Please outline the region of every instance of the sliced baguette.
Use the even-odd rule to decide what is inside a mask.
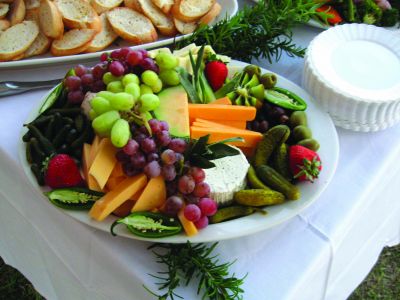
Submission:
[[[8,18],[12,26],[22,22],[24,19],[26,11],[25,4],[24,0],[17,0],[13,1],[10,7],[9,13],[8,14]]]
[[[3,30],[4,31],[7,29],[11,26],[10,22],[6,19],[0,19],[0,34]]]
[[[39,15],[40,27],[42,31],[47,37],[51,38],[56,39],[63,35],[64,29],[64,25],[62,20],[62,16],[53,2],[49,0],[41,0],[39,11]]]
[[[148,43],[157,40],[158,36],[155,28],[152,23],[148,18],[132,9],[125,7],[119,7],[107,12],[107,17],[113,29],[119,36],[128,41],[138,44]]]
[[[176,18],[173,18],[174,24],[177,30],[182,34],[189,34],[195,31],[195,30],[198,26],[198,24],[196,21],[192,22],[184,22]]]
[[[68,31],[59,39],[53,41],[51,47],[51,53],[56,56],[71,55],[77,54],[83,52],[89,47],[91,42],[97,33],[97,31],[93,29],[73,29]]]
[[[40,0],[25,0],[26,11],[27,10],[29,10],[39,8],[40,4]]]
[[[155,27],[159,30],[160,33],[167,36],[171,36],[176,35],[177,31],[173,22],[173,19],[162,12],[158,7],[153,4],[151,0],[137,0],[142,10],[144,15],[150,19]]]
[[[172,7],[174,3],[174,0],[152,0],[153,4],[162,10],[165,14],[169,14]]]
[[[102,24],[102,28],[101,32],[96,34],[96,35],[85,52],[95,52],[100,51],[107,47],[113,42],[117,39],[118,35],[114,32],[112,27],[109,22],[105,13],[104,13],[100,15],[100,19]]]
[[[99,33],[101,29],[101,22],[98,15],[92,6],[88,2],[79,0],[55,0],[54,2],[56,5],[62,16],[65,26],[71,29],[81,29],[88,28],[96,30]]]
[[[171,10],[174,17],[180,20],[185,22],[189,22],[196,21],[207,13],[212,7],[216,1],[214,0],[176,0]]]
[[[143,12],[139,3],[138,0],[124,0],[124,3],[125,7],[131,8],[132,9],[138,12],[143,13]]]
[[[39,32],[39,33],[35,40],[25,52],[24,55],[25,58],[42,54],[48,51],[49,48],[52,40],[46,36],[43,32]]]
[[[217,2],[215,2],[215,3],[212,7],[204,16],[199,19],[198,24],[203,24],[205,25],[211,23],[220,13],[222,8],[220,4]]]
[[[99,15],[107,11],[119,6],[123,1],[124,0],[91,0],[91,2],[90,3],[95,10]]]
[[[9,5],[10,4],[4,3],[0,3],[0,19],[4,19],[7,15],[7,12],[8,14],[10,8]]]
[[[25,20],[35,21],[40,27],[39,7],[35,9],[31,9],[26,11]]]
[[[0,36],[0,60],[8,60],[12,59],[17,56],[24,53],[34,41],[39,33],[39,28],[35,21],[24,21],[16,25],[12,26],[3,32]]]

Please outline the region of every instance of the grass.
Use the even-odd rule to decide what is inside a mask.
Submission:
[[[368,276],[353,293],[347,300],[389,300],[400,299],[400,245],[383,249],[378,261]],[[5,264],[0,257],[0,300],[45,300],[42,296],[38,294],[28,280],[15,269]]]

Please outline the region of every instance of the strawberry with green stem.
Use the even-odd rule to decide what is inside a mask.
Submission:
[[[226,79],[228,75],[228,70],[226,64],[217,58],[216,55],[211,55],[208,59],[208,60],[205,66],[205,70],[204,71],[207,79],[213,90],[213,91],[217,91],[224,84]]]
[[[319,155],[314,151],[300,145],[294,145],[289,147],[289,163],[290,169],[295,179],[297,179],[300,181],[308,181],[312,182],[318,177],[322,167],[321,161]]]

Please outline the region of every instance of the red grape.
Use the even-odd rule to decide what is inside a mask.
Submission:
[[[69,76],[65,79],[65,83],[66,87],[69,91],[73,91],[78,90],[81,88],[81,78],[77,76]]]
[[[152,119],[148,121],[148,122],[153,134],[156,134],[160,132],[161,130],[160,122],[156,119]]]
[[[176,173],[175,166],[173,165],[163,165],[162,170],[162,174],[165,180],[168,181],[173,181],[176,177]]]
[[[135,168],[132,163],[128,162],[123,164],[122,163],[122,168],[124,172],[124,174],[131,177],[132,176],[134,176],[140,173],[141,171]]]
[[[209,225],[209,221],[207,216],[202,216],[198,221],[194,222],[194,224],[198,230],[203,229]]]
[[[78,65],[74,67],[75,74],[80,77],[87,73],[87,69],[84,65],[80,64],[78,64]]]
[[[190,204],[194,204],[198,205],[200,199],[192,194],[188,194],[190,195],[185,195],[184,197],[187,203]]]
[[[181,193],[184,194],[188,194],[192,193],[195,187],[195,183],[192,177],[187,175],[183,175],[180,179],[179,177],[178,186],[178,188]]]
[[[174,151],[169,149],[167,149],[163,151],[161,155],[162,162],[167,165],[173,165],[176,161],[176,156]]]
[[[189,204],[185,207],[184,211],[184,215],[186,219],[193,222],[197,222],[201,217],[201,211],[199,207],[197,205],[193,204]]]
[[[158,66],[157,66],[152,58],[145,58],[141,61],[140,66],[145,70],[151,70],[157,73],[159,72],[159,70]]]
[[[105,52],[101,54],[100,57],[100,61],[104,62],[107,61],[108,58],[108,54]]]
[[[175,181],[167,181],[166,184],[167,196],[171,196],[176,194],[177,192],[177,182]]]
[[[135,134],[135,137],[134,137],[137,142],[140,143],[146,138],[148,137],[144,134],[137,131],[136,130],[137,134]]]
[[[98,79],[96,80],[102,79],[104,74],[106,73],[107,69],[107,64],[105,63],[98,63],[100,64],[95,64],[97,65],[93,68],[92,72],[94,79]]]
[[[150,137],[143,139],[140,143],[141,150],[145,152],[146,153],[150,153],[156,151],[156,144],[154,140],[151,138]]]
[[[73,90],[75,91],[70,91],[67,96],[68,102],[75,104],[79,104],[82,103],[83,99],[84,99],[84,95],[82,91],[80,90]]]
[[[118,49],[113,51],[112,51],[110,55],[111,58],[117,60],[120,58],[120,50]]]
[[[124,153],[128,155],[132,155],[136,153],[137,152],[139,148],[139,145],[136,140],[130,139],[126,145],[123,148]]]
[[[209,196],[210,192],[210,186],[205,182],[199,182],[201,183],[197,183],[193,192],[193,195],[197,197],[205,197]]]
[[[85,74],[81,76],[81,81],[83,86],[89,86],[94,82],[94,78],[93,75],[88,73],[89,74]]]
[[[161,168],[158,162],[156,161],[150,161],[144,168],[144,172],[148,177],[153,178],[159,176],[161,173]]]
[[[189,171],[190,175],[191,175],[196,183],[199,183],[205,180],[206,175],[203,169],[196,167],[191,167]]]
[[[159,159],[159,155],[156,153],[154,152],[147,155],[147,161],[149,162],[154,161],[158,161]]]
[[[147,50],[143,49],[138,49],[137,51],[141,53],[142,53],[143,58],[147,58],[148,57],[148,53]]]
[[[109,66],[109,70],[111,73],[113,75],[117,77],[124,75],[125,69],[122,63],[118,61],[113,61]]]
[[[170,149],[178,153],[183,153],[185,151],[186,147],[186,142],[182,139],[179,138],[175,138],[171,140],[168,146],[169,148]]]
[[[165,121],[159,121],[159,122],[161,129],[161,130],[165,130],[167,131],[169,130],[169,126],[167,122]]]
[[[124,47],[120,49],[120,52],[119,59],[124,60],[126,60],[127,56],[132,50],[128,47]]]
[[[157,134],[157,140],[160,146],[166,146],[170,143],[171,139],[168,131],[167,130],[163,130]]]
[[[165,205],[164,212],[168,215],[172,216],[176,216],[178,213],[182,208],[184,204],[184,202],[182,198],[178,196],[174,195],[175,196],[171,196],[166,200]]]
[[[213,199],[209,198],[201,198],[198,205],[202,213],[202,215],[206,216],[210,216],[214,215],[217,211],[218,207],[217,208],[217,204]]]
[[[91,91],[94,92],[99,92],[106,89],[104,88],[106,87],[103,81],[103,80],[99,79],[101,80],[96,80],[92,85]]]
[[[144,155],[139,151],[138,152],[131,156],[131,161],[133,165],[136,169],[142,169],[146,164],[146,159]]]
[[[117,152],[115,156],[118,162],[124,163],[125,162],[129,162],[130,160],[130,156],[127,154],[122,150],[121,150]]]
[[[135,66],[140,64],[143,59],[143,54],[141,52],[137,51],[132,51],[127,55],[126,59],[127,63],[131,66]]]

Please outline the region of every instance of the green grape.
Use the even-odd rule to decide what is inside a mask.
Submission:
[[[113,98],[115,94],[113,92],[107,91],[101,91],[97,93],[96,96],[101,97],[109,101]]]
[[[126,87],[127,85],[131,83],[135,83],[139,85],[140,83],[139,77],[135,74],[134,74],[130,73],[132,74],[127,74],[123,76],[122,80],[122,84]]]
[[[112,81],[114,82],[110,82],[107,86],[107,91],[109,91],[115,93],[123,92],[124,90],[124,88],[121,81]]]
[[[140,87],[140,91],[141,95],[148,94],[153,94],[153,90],[151,89],[152,88],[144,84],[141,84]]]
[[[89,112],[89,118],[90,120],[94,120],[98,115],[97,114],[94,110],[95,109],[91,109]]]
[[[112,127],[111,132],[111,141],[114,146],[120,148],[124,147],[128,142],[130,137],[130,128],[129,124],[126,120],[122,119],[120,119],[116,121]]]
[[[171,86],[175,86],[179,84],[180,83],[180,79],[178,73],[174,70],[164,70],[160,72],[159,77],[163,83],[164,85]]]
[[[157,73],[151,70],[147,70],[143,72],[141,76],[141,79],[143,83],[151,87],[157,84],[158,77]]]
[[[128,93],[124,92],[119,92],[121,93],[116,93],[113,98],[110,102],[111,107],[116,110],[123,111],[128,111],[132,109],[135,103],[135,101],[132,95]]]
[[[117,77],[111,74],[111,72],[106,72],[103,76],[103,80],[104,84],[108,85],[111,82],[115,81],[119,81],[123,78],[121,77]]]
[[[160,52],[156,55],[155,59],[157,64],[160,68],[164,70],[168,69],[172,69],[178,66],[178,58],[176,57],[172,54],[164,52]]]
[[[140,97],[140,101],[141,105],[139,109],[139,110],[141,113],[150,111],[155,109],[159,106],[160,102],[159,98],[157,95],[151,94],[145,94]]]
[[[133,96],[133,98],[135,101],[139,99],[141,93],[140,86],[136,83],[132,82],[128,84],[125,87],[124,91],[129,94]]]
[[[118,111],[113,110],[102,114],[96,117],[92,122],[92,126],[96,133],[100,135],[101,136],[105,136],[105,137],[109,136],[111,131],[112,127],[117,120],[120,119],[120,115],[119,115]]]
[[[91,100],[90,104],[92,108],[96,113],[98,115],[99,115],[108,111],[112,110],[112,107],[110,106],[110,102],[106,99],[102,97],[98,96],[96,96]]]
[[[156,84],[152,86],[151,87],[151,88],[154,93],[158,93],[162,90],[163,84],[161,80],[161,79],[158,78]]]

